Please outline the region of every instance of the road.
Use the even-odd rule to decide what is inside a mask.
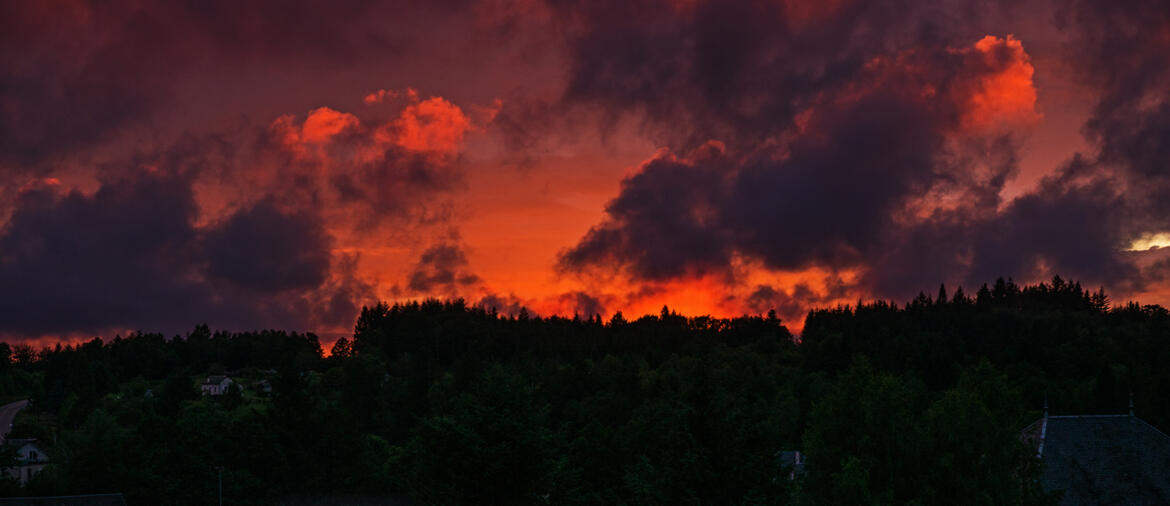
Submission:
[[[29,401],[26,400],[19,401],[0,406],[0,443],[4,440],[11,428],[18,411],[26,407]]]

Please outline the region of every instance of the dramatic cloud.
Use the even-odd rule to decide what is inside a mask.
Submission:
[[[427,295],[440,294],[450,296],[459,292],[459,288],[472,285],[478,282],[479,278],[467,270],[468,262],[464,253],[459,246],[451,243],[441,243],[432,246],[422,253],[419,260],[410,276],[407,288],[413,293]]]
[[[1004,275],[1028,282],[1056,274],[1156,302],[1170,302],[1170,171],[1170,9],[1160,1],[830,0],[461,0],[438,2],[176,2],[58,0],[0,5],[0,284],[0,335],[20,336],[162,329],[175,332],[197,322],[242,328],[273,326],[344,334],[361,305],[380,298],[457,297],[510,314],[583,316],[657,312],[664,304],[686,312],[728,315],[774,309],[796,329],[806,309],[875,297],[905,299],[943,282],[968,288]]]
[[[802,320],[811,307],[827,305],[846,296],[846,287],[838,277],[827,281],[827,289],[824,293],[816,291],[808,283],[797,283],[790,292],[765,284],[757,285],[744,302],[748,309],[758,314],[765,314],[771,311],[776,311],[777,315],[787,321],[798,321]]]
[[[969,105],[964,120],[968,128],[984,127],[1002,120],[1030,121],[1040,118],[1036,111],[1037,92],[1033,84],[1034,69],[1021,41],[1010,35],[1003,39],[988,35],[975,44],[976,51],[969,53],[976,60],[983,60],[983,65],[994,70],[977,82],[975,91],[970,94]]]
[[[209,264],[207,270],[209,275],[261,292],[274,292],[318,287],[329,275],[331,240],[318,217],[304,211],[281,211],[270,198],[238,212],[205,233],[204,243]]]
[[[859,79],[835,96],[824,96],[802,114],[798,124],[777,134],[788,140],[742,153],[727,150],[721,142],[712,142],[682,158],[666,152],[644,164],[637,174],[624,181],[621,195],[607,206],[607,221],[591,230],[579,244],[562,255],[561,266],[574,271],[596,264],[624,266],[634,278],[657,280],[702,275],[729,268],[736,253],[762,260],[768,268],[791,271],[811,267],[838,269],[860,266],[887,247],[886,238],[911,222],[917,222],[913,207],[933,191],[951,192],[987,182],[971,178],[974,171],[1001,161],[984,156],[968,160],[967,131],[972,113],[982,122],[1023,116],[1016,94],[1009,94],[1006,104],[991,99],[986,83],[997,83],[1002,73],[1015,73],[1028,60],[1014,39],[985,38],[970,49],[939,48],[933,51],[917,50],[870,62]]]
[[[481,297],[475,305],[486,310],[513,317],[525,313],[530,316],[557,316],[589,319],[612,313],[609,307],[620,304],[617,297],[610,294],[592,294],[582,291],[571,291],[543,298],[523,299],[513,294],[490,293]]]
[[[302,121],[293,115],[283,115],[270,123],[265,138],[275,149],[270,159],[261,161],[271,167],[266,184],[286,186],[286,191],[311,203],[326,202],[339,207],[359,207],[366,225],[395,216],[424,213],[432,193],[451,189],[461,177],[456,166],[464,135],[474,127],[461,108],[440,97],[431,97],[421,101],[415,89],[403,94],[405,102],[392,109],[392,117],[380,120],[376,115],[365,121],[354,114],[323,107],[310,111]],[[376,101],[372,104],[382,110],[388,105]]]
[[[421,98],[410,89],[399,104],[381,104],[365,118],[326,107],[314,108],[303,119],[283,114],[261,129],[247,126],[204,136],[186,136],[164,149],[136,153],[124,168],[100,167],[95,191],[66,190],[57,178],[35,178],[18,188],[6,189],[16,199],[4,206],[10,216],[0,235],[0,280],[12,296],[0,333],[30,334],[139,328],[175,331],[202,321],[240,328],[275,325],[303,329],[347,327],[361,304],[376,300],[374,287],[359,271],[360,247],[336,254],[339,233],[360,246],[372,241],[354,239],[402,222],[412,226],[428,220],[445,221],[437,197],[454,187],[461,178],[457,163],[464,136],[474,125],[458,106],[440,97]],[[477,280],[474,275],[445,272],[467,263],[460,250],[440,245],[425,254],[409,285],[418,294],[445,285],[444,295],[454,295]]]
[[[241,69],[246,64],[309,60],[319,62],[346,61],[394,49],[395,44],[376,22],[376,3],[361,1],[332,6],[310,1],[253,2],[246,5],[226,1],[149,3],[122,1],[67,0],[59,2],[6,2],[0,9],[0,41],[5,63],[0,73],[0,161],[26,168],[112,138],[126,125],[151,119],[160,103],[171,98],[176,78],[198,79],[201,70]]]
[[[1170,228],[1170,165],[1166,164],[1170,156],[1170,11],[1163,3],[1146,1],[1127,4],[1081,1],[1069,6],[1062,14],[1067,20],[1072,37],[1069,49],[1084,81],[1099,90],[1099,99],[1085,128],[1086,134],[1100,146],[1099,163],[1108,168],[1118,169],[1127,182],[1126,199],[1132,203],[1146,227],[1158,227],[1151,232],[1163,232]]]
[[[112,183],[89,197],[76,191],[59,196],[50,189],[36,189],[23,194],[0,239],[0,285],[5,286],[1,331],[63,331],[165,321],[186,310],[183,305],[210,299],[203,285],[189,280],[194,271],[190,254],[197,235],[191,224],[197,208],[186,180],[148,176],[138,180]]]
[[[824,2],[786,1],[677,2],[664,0],[643,2],[601,1],[556,3],[563,17],[569,20],[571,71],[565,98],[572,103],[603,107],[615,114],[639,110],[650,120],[649,129],[687,148],[717,138],[737,150],[763,142],[794,125],[798,115],[821,96],[833,96],[867,74],[874,59],[887,57],[900,50],[971,43],[981,35],[968,30],[987,9],[976,9],[974,3],[958,2],[937,3],[900,0],[885,2],[846,1]],[[1004,50],[997,57],[1010,56]]]
[[[67,332],[82,330],[125,329],[141,326],[174,332],[204,321],[226,326],[285,325],[310,326],[324,323],[297,306],[330,296],[328,282],[353,285],[345,280],[331,281],[329,240],[312,218],[303,213],[285,214],[264,203],[229,216],[222,224],[204,228],[195,226],[197,207],[189,182],[180,177],[148,173],[132,179],[105,182],[92,196],[73,191],[61,195],[49,187],[24,192],[0,238],[0,284],[6,287],[0,323],[0,334]]]
[[[1170,26],[1165,8],[1129,9],[1102,2],[1079,2],[1062,15],[1072,18],[1073,50],[1084,55],[1085,80],[1101,91],[1101,101],[1085,130],[1102,147],[1099,156],[1077,155],[1031,191],[1005,204],[999,195],[1018,170],[1018,144],[1010,133],[1012,127],[1039,122],[1034,69],[1022,41],[1012,36],[983,36],[970,47],[954,46],[954,36],[963,32],[929,33],[947,25],[946,20],[907,4],[903,21],[861,34],[854,24],[885,18],[876,10],[854,19],[864,7],[838,3],[764,33],[749,18],[779,20],[778,4],[742,4],[710,13],[700,4],[671,11],[678,18],[638,32],[619,23],[613,30],[592,25],[575,42],[575,75],[567,97],[614,108],[641,107],[654,129],[682,129],[717,141],[681,157],[666,151],[623,182],[621,194],[607,206],[606,219],[559,257],[563,271],[621,268],[632,278],[654,283],[718,273],[732,277],[737,257],[755,258],[775,271],[794,272],[809,268],[861,270],[854,291],[860,295],[900,298],[944,280],[972,285],[1004,275],[1031,280],[1059,274],[1130,291],[1144,287],[1140,270],[1124,252],[1138,235],[1166,230],[1170,191],[1163,162],[1170,139],[1170,108],[1165,100]],[[831,301],[803,284],[786,291],[762,284],[744,300],[755,311],[771,304],[791,317],[810,306]],[[603,58],[604,48],[628,36],[640,41],[625,57]],[[814,25],[834,41],[795,55],[788,51],[818,37],[801,30]],[[775,69],[756,69],[770,58],[788,58]]]

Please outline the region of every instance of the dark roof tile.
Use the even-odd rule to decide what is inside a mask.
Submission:
[[[1099,415],[1095,416],[1049,416],[1045,427],[1043,419],[1025,430],[1023,435],[1026,440],[1032,440],[1036,429],[1042,427],[1044,434],[1041,456],[1044,464],[1042,484],[1047,491],[1064,490],[1062,506],[1095,505],[1143,505],[1170,504],[1170,437],[1137,417],[1126,415]]]

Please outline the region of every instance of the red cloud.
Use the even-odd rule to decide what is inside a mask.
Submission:
[[[474,128],[472,122],[460,107],[441,97],[432,97],[420,101],[415,90],[409,88],[404,94],[383,89],[367,95],[364,100],[367,104],[380,104],[389,99],[405,95],[410,102],[390,121],[380,124],[366,125],[354,114],[337,111],[327,107],[321,107],[311,111],[303,122],[298,125],[293,115],[283,115],[271,123],[270,131],[283,147],[300,160],[317,160],[328,164],[329,152],[363,163],[374,162],[389,149],[400,148],[413,152],[426,153],[442,156],[453,155],[461,149],[465,134]],[[345,143],[351,148],[340,154],[332,149],[335,143]]]
[[[1030,123],[1038,120],[1041,115],[1035,111],[1037,93],[1033,81],[1034,68],[1021,42],[1012,35],[1002,38],[988,35],[976,43],[973,51],[968,51],[975,63],[994,70],[979,78],[977,87],[969,98],[969,108],[963,122],[969,127],[978,128],[1002,122],[1015,122]]]
[[[471,121],[459,107],[440,97],[432,97],[426,100],[407,106],[393,125],[397,132],[396,144],[410,150],[421,151],[454,152],[461,146],[464,135],[471,127]]]

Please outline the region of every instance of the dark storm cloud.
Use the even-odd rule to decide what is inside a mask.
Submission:
[[[321,285],[329,275],[331,241],[319,217],[304,211],[289,211],[280,209],[272,199],[266,199],[235,213],[222,223],[205,232],[204,245],[208,263],[207,274],[261,292],[279,292],[284,290],[313,288]]]
[[[429,293],[440,292],[446,294],[456,293],[460,287],[472,285],[478,282],[479,278],[467,270],[468,262],[466,255],[459,245],[448,242],[443,242],[432,246],[423,252],[409,277],[408,286],[409,290],[416,293]]]
[[[775,151],[767,151],[739,159],[715,145],[704,147],[686,159],[659,157],[646,164],[640,172],[623,182],[621,194],[606,207],[609,221],[591,230],[581,242],[561,257],[562,266],[573,269],[600,262],[626,264],[634,278],[662,280],[726,270],[734,251],[746,252],[776,269],[795,269],[823,264],[840,269],[857,263],[880,242],[889,225],[889,216],[933,183],[946,123],[912,97],[899,96],[894,90],[883,90],[830,112],[816,122],[817,134],[794,144],[782,160]]]
[[[654,130],[665,130],[681,149],[715,138],[729,145],[727,156],[704,156],[696,161],[656,158],[623,184],[623,191],[607,208],[610,220],[592,230],[560,259],[562,267],[573,269],[599,261],[628,264],[634,277],[657,280],[724,269],[735,250],[762,256],[771,267],[794,268],[816,263],[847,264],[858,260],[863,248],[878,238],[892,208],[901,204],[912,190],[932,184],[932,158],[939,142],[941,118],[889,90],[889,97],[872,96],[832,113],[842,117],[825,120],[831,144],[804,143],[788,160],[774,160],[780,153],[763,142],[790,131],[796,115],[820,97],[831,96],[859,80],[871,79],[865,66],[903,42],[936,38],[938,25],[948,21],[934,12],[925,15],[922,2],[840,2],[802,17],[799,3],[741,1],[733,2],[699,2],[690,7],[668,2],[593,2],[560,6],[580,20],[570,44],[571,72],[566,101],[604,106],[616,115],[631,109],[644,111]]]
[[[454,160],[437,160],[435,157],[394,148],[385,149],[382,159],[377,162],[336,167],[339,173],[331,178],[330,184],[337,193],[340,203],[347,205],[360,205],[365,212],[365,224],[374,224],[392,217],[411,216],[419,220],[436,219],[443,222],[443,217],[417,215],[422,205],[429,204],[429,196],[449,191],[461,184],[463,175]],[[444,211],[431,205],[427,211],[440,213]]]
[[[1066,57],[1078,74],[1075,78],[1097,94],[1097,103],[1082,130],[1096,149],[1092,153],[1076,154],[1031,192],[1011,202],[997,212],[968,215],[953,213],[937,215],[898,236],[871,272],[871,281],[878,292],[905,294],[915,284],[927,287],[932,274],[939,278],[958,271],[966,274],[949,278],[972,286],[1005,274],[1028,280],[1059,274],[1126,292],[1141,290],[1150,282],[1159,282],[1156,265],[1141,270],[1124,250],[1140,235],[1170,230],[1170,167],[1164,162],[1170,155],[1170,35],[1170,8],[1163,2],[1113,2],[1090,0],[1061,5],[1056,19],[1068,37]]]
[[[639,173],[623,181],[621,194],[606,206],[611,221],[590,230],[580,243],[563,254],[559,262],[567,268],[581,268],[595,263],[627,264],[635,277],[650,279],[668,279],[722,268],[729,261],[725,235],[717,216],[702,216],[705,210],[716,211],[725,184],[722,172],[730,162],[716,145],[697,152],[695,162],[667,156],[659,157],[645,164]]]
[[[1085,61],[1103,98],[1085,132],[1102,147],[1100,160],[1080,155],[1031,192],[1005,205],[998,195],[1018,170],[1017,142],[1008,135],[967,134],[973,117],[987,113],[963,98],[980,93],[985,79],[1020,59],[1018,48],[1001,41],[977,51],[958,51],[983,36],[955,22],[955,16],[981,17],[974,3],[949,2],[935,10],[925,2],[845,2],[802,20],[777,2],[698,3],[696,8],[638,4],[576,6],[580,24],[571,41],[572,71],[566,101],[605,106],[616,116],[632,109],[644,112],[650,130],[667,132],[667,140],[685,156],[659,155],[623,183],[621,194],[608,205],[606,219],[560,256],[560,268],[569,271],[621,268],[633,279],[652,282],[730,271],[735,254],[757,259],[773,270],[862,269],[857,288],[874,295],[904,297],[943,281],[973,285],[1003,275],[1026,279],[1060,274],[1124,289],[1141,287],[1140,271],[1123,255],[1138,218],[1169,226],[1170,178],[1164,177],[1170,137],[1170,102],[1166,101],[1170,26],[1162,3],[1141,4],[1151,15],[1105,2],[1082,2],[1071,8],[1080,48],[1098,56]],[[747,299],[750,307],[773,305],[793,313],[819,299],[809,290],[784,291],[763,284]],[[727,148],[716,156],[687,151],[710,138],[726,142]],[[1108,163],[1126,165],[1125,175],[1100,170]],[[1132,192],[1120,191],[1125,180],[1143,185]],[[1167,34],[1156,43],[1138,44],[1151,34]],[[954,204],[938,205],[940,196],[950,196]],[[797,119],[804,110],[813,110],[810,120]],[[934,86],[930,94],[919,93],[927,82]]]
[[[985,34],[976,32],[975,21],[989,8],[976,9],[972,2],[926,2],[903,0],[884,2],[849,1],[816,3],[799,1],[782,2],[757,0],[674,2],[665,0],[644,2],[608,1],[554,2],[562,17],[569,20],[570,75],[565,97],[569,104],[601,105],[615,116],[630,111],[643,111],[649,119],[649,130],[663,133],[683,149],[716,137],[736,149],[763,141],[792,126],[795,116],[819,95],[832,94],[859,77],[873,58],[925,43],[933,46],[972,41]]]
[[[135,1],[4,2],[0,10],[0,140],[0,216],[12,220],[0,225],[0,279],[13,301],[0,310],[0,333],[18,335],[128,328],[179,330],[201,321],[239,328],[345,326],[374,288],[358,275],[357,258],[331,252],[334,234],[396,222],[407,228],[446,221],[449,205],[434,196],[459,182],[455,152],[418,149],[399,140],[395,121],[411,119],[414,132],[428,142],[438,119],[462,118],[460,109],[447,101],[423,102],[429,108],[404,117],[417,100],[396,110],[386,104],[359,110],[363,120],[351,129],[307,140],[309,156],[297,157],[272,132],[271,117],[249,117],[253,110],[218,110],[219,104],[203,104],[224,117],[209,125],[186,125],[176,112],[178,99],[200,101],[200,94],[177,96],[191,86],[269,87],[277,84],[245,77],[222,81],[219,75],[256,73],[265,76],[303,67],[324,73],[359,63],[399,56],[406,39],[402,19],[430,8],[362,1],[333,6],[314,1],[187,2],[153,5]],[[96,193],[28,188],[49,175],[99,185]],[[288,117],[289,128],[302,129],[304,117]],[[306,71],[304,79],[315,84],[322,78]]]
[[[726,213],[721,225],[731,230],[737,249],[754,253],[771,268],[794,269],[817,265],[845,267],[865,260],[891,226],[890,217],[916,195],[933,186],[943,166],[938,157],[948,125],[912,98],[882,91],[828,115],[822,135],[831,141],[797,142],[788,158],[780,162],[762,161],[744,165],[724,206]]]
[[[516,316],[523,313],[532,314],[534,313],[526,307],[525,302],[513,294],[503,294],[494,293],[483,296],[476,305],[490,312],[495,312],[507,316]]]
[[[1140,0],[1130,2],[1082,1],[1072,3],[1062,10],[1060,18],[1071,38],[1069,52],[1082,80],[1099,92],[1099,99],[1084,129],[1087,136],[1100,146],[1099,163],[1108,168],[1119,170],[1121,177],[1129,183],[1126,198],[1140,222],[1138,228],[1156,228],[1160,231],[1170,228],[1170,124],[1170,5],[1157,1]]]
[[[546,317],[572,315],[576,318],[587,319],[608,314],[608,306],[617,302],[617,298],[611,294],[601,293],[592,293],[578,290],[565,292],[542,299],[523,299],[514,294],[490,293],[483,295],[475,305],[488,311],[494,311],[506,316],[514,317],[523,314]],[[534,306],[544,308],[540,311],[533,309]]]
[[[1137,273],[1136,268],[1121,259],[1120,250],[1128,245],[1123,241],[1121,222],[1125,211],[1111,180],[1098,180],[1081,185],[1062,187],[1051,184],[1042,185],[1038,191],[1015,200],[999,215],[981,224],[974,251],[975,268],[972,272],[972,280],[988,280],[1002,272],[1036,275],[1038,263],[1049,273],[1072,273],[1088,282],[1127,282]],[[989,271],[989,267],[996,268],[999,272]]]
[[[105,328],[132,321],[154,324],[171,320],[187,310],[186,305],[208,300],[209,296],[204,285],[193,280],[192,249],[197,233],[191,224],[197,208],[187,182],[177,178],[149,177],[107,184],[91,197],[75,192],[59,197],[47,189],[24,193],[0,239],[0,283],[4,288],[0,331],[47,332]]]
[[[875,294],[903,299],[941,282],[956,283],[971,289],[1002,276],[1020,279],[1044,279],[1056,275],[1073,276],[1089,285],[1109,285],[1123,292],[1138,288],[1142,282],[1139,269],[1126,259],[1122,251],[1127,246],[1122,225],[1127,212],[1113,180],[1099,179],[1076,183],[1050,178],[1035,190],[1008,203],[1002,210],[977,212],[971,209],[936,213],[928,219],[895,229],[868,262],[869,268],[861,282]]]
[[[196,227],[197,208],[189,179],[160,172],[107,181],[91,196],[75,191],[60,195],[50,187],[23,192],[8,223],[0,233],[0,286],[4,287],[0,310],[0,333],[23,335],[129,328],[175,332],[201,322],[240,328],[267,326],[309,328],[321,322],[314,300],[343,292],[350,296],[362,286],[343,272],[325,279],[329,242],[314,219],[298,213],[285,213],[262,203],[229,216],[221,224],[207,228]]]
[[[825,291],[817,292],[808,283],[798,283],[789,291],[766,284],[757,285],[744,302],[747,308],[756,314],[764,314],[770,311],[776,311],[777,315],[786,320],[799,320],[805,316],[809,310],[819,305],[823,305],[847,295],[849,287],[837,276],[830,276],[824,280]]]
[[[294,59],[337,65],[374,54],[400,50],[386,25],[378,22],[376,2],[360,1],[337,4],[302,0],[249,2],[187,1],[156,3],[78,0],[61,2],[4,2],[0,9],[0,92],[0,166],[34,171],[42,163],[112,138],[125,126],[150,119],[155,109],[168,99],[175,81],[235,69],[246,63],[269,63]]]
[[[140,93],[121,81],[122,77],[107,75],[100,71],[86,71],[77,76],[65,69],[36,69],[24,74],[17,74],[6,63],[5,70],[0,70],[0,147],[0,165],[31,166],[47,158],[68,153],[108,137],[121,125],[146,113],[150,108],[154,100],[148,93]]]
[[[657,281],[726,270],[736,251],[761,260],[770,268],[788,270],[817,266],[839,269],[861,265],[886,243],[885,238],[898,226],[892,218],[933,187],[960,185],[968,166],[954,163],[955,149],[947,146],[947,135],[959,129],[966,104],[958,90],[966,79],[995,69],[969,69],[962,64],[966,56],[948,51],[921,53],[877,69],[858,81],[846,99],[824,102],[803,127],[804,131],[782,147],[763,146],[746,155],[711,143],[682,158],[664,154],[646,164],[641,171],[623,182],[622,191],[607,207],[607,219],[561,256],[562,269],[579,270],[598,264],[624,266],[633,278]],[[927,100],[919,93],[925,81],[937,87],[938,96]]]
[[[571,307],[573,315],[583,318],[590,318],[596,315],[602,315],[607,313],[607,308],[601,296],[593,295],[583,291],[574,291],[561,294],[558,298],[561,303]]]

